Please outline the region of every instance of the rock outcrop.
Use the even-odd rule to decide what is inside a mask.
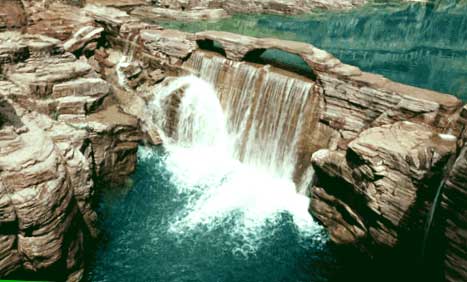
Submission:
[[[15,32],[0,33],[0,69],[2,73],[0,80],[0,235],[0,277],[30,277],[58,281],[81,281],[83,277],[85,246],[89,239],[97,237],[96,216],[93,205],[96,182],[122,182],[135,168],[137,146],[142,137],[137,119],[123,112],[116,103],[109,84],[100,77],[84,56],[78,59],[72,53],[66,53],[60,40],[41,35],[23,34]],[[79,32],[64,45],[76,54],[96,51],[97,46],[90,48],[100,35],[101,28],[79,28]]]
[[[313,188],[311,211],[328,229],[333,241],[343,243],[375,244],[382,247],[396,247],[401,237],[408,234],[416,238],[423,238],[424,224],[430,206],[443,175],[442,168],[456,151],[456,137],[451,135],[440,135],[426,126],[405,121],[368,129],[364,131],[350,143],[345,151],[324,149],[316,152],[311,159],[316,170],[317,182]]]
[[[44,1],[24,0],[26,12],[28,16],[28,21],[27,32],[33,34],[39,34],[44,35],[62,40],[68,40],[72,34],[80,29],[93,23],[93,20],[85,16],[84,12],[77,6],[64,4],[62,1]]]
[[[137,144],[142,138],[140,128],[147,129],[146,136],[152,143],[160,142],[143,112],[155,85],[169,77],[188,74],[203,75],[216,83],[221,94],[229,93],[226,88],[250,87],[253,96],[270,74],[281,76],[282,85],[307,85],[308,99],[306,126],[299,145],[300,165],[296,167],[295,179],[313,199],[309,210],[328,230],[334,243],[353,245],[376,257],[404,247],[407,258],[413,257],[424,235],[427,220],[437,204],[435,200],[441,186],[441,211],[434,221],[446,243],[442,251],[446,266],[445,275],[452,282],[466,277],[465,229],[465,215],[462,208],[465,202],[466,172],[465,122],[467,109],[453,96],[400,84],[343,63],[325,51],[304,43],[267,38],[261,39],[224,32],[207,31],[194,34],[162,28],[155,24],[145,23],[125,11],[145,17],[141,1],[96,1],[82,9],[60,3],[49,3],[48,10],[35,1],[25,1],[28,18],[27,34],[0,33],[0,92],[1,96],[0,142],[5,142],[0,149],[0,225],[5,228],[0,229],[0,276],[29,270],[46,276],[55,269],[66,270],[60,280],[76,281],[82,277],[83,237],[95,235],[95,215],[91,205],[94,181],[121,180],[135,169]],[[158,1],[163,8],[192,10],[197,7],[222,8],[228,12],[264,12],[287,13],[305,12],[317,7],[349,8],[364,1],[336,1],[323,3],[315,1]],[[298,56],[307,70],[304,74],[286,66],[262,61],[262,54],[272,49]],[[312,168],[316,171],[313,184],[302,180]],[[8,25],[23,27],[23,22]],[[222,85],[234,81],[234,86]]]
[[[27,16],[23,4],[21,0],[3,0],[0,4],[0,31],[6,30],[17,29],[21,29],[25,27],[27,22]]]
[[[329,9],[347,9],[362,5],[367,2],[364,0],[334,0],[330,1],[314,0],[265,0],[254,1],[244,0],[236,1],[214,0],[179,0],[175,1],[169,0],[161,0],[157,2],[160,7],[183,10],[214,8],[222,8],[231,14],[234,13],[265,13],[288,14],[296,14],[309,12],[314,9],[320,8]]]
[[[137,143],[140,139],[137,119],[131,117],[118,110],[114,104],[110,85],[99,76],[85,58],[78,60],[71,53],[64,53],[64,49],[58,40],[42,36],[16,35],[17,47],[21,50],[24,45],[29,57],[26,61],[3,67],[6,79],[21,87],[20,93],[10,94],[10,98],[24,108],[31,109],[44,114],[59,122],[64,122],[75,128],[85,129],[88,133],[87,137],[93,146],[93,155],[96,176],[112,175],[113,169],[119,169],[118,174],[127,175],[133,172]],[[87,44],[66,44],[80,36],[76,35],[66,42],[65,46],[75,46],[74,50],[78,50],[80,46],[87,46],[94,40],[94,36],[88,36]],[[128,161],[127,166],[119,166],[121,161]],[[8,41],[14,42],[15,34]],[[91,34],[95,34],[100,29],[95,29]]]
[[[84,224],[84,216],[91,218],[95,216],[88,206],[90,177],[89,169],[72,146],[65,144],[60,149],[36,122],[40,118],[33,114],[26,114],[20,118],[9,101],[3,100],[2,109],[11,108],[6,117],[4,110],[1,117],[5,119],[1,132],[0,179],[1,218],[0,222],[1,230],[0,275],[3,277],[15,272],[35,272],[40,277],[59,280],[78,281],[83,273],[84,236],[86,232],[93,230],[94,226]],[[62,269],[62,274],[45,273],[47,269]],[[77,202],[81,201],[81,210]]]
[[[463,137],[461,141],[462,145],[459,150],[459,154],[452,167],[449,173],[446,181],[440,192],[442,193],[441,204],[437,208],[440,215],[435,220],[436,224],[431,228],[440,228],[442,233],[441,240],[446,246],[446,250],[444,254],[446,281],[463,281],[467,276],[467,253],[466,249],[467,235],[467,213],[465,208],[465,204],[467,200],[467,192],[466,194],[467,181],[467,106],[463,107],[460,122],[464,129]]]
[[[134,58],[147,73],[158,71],[166,76],[193,73],[206,66],[203,58],[220,56],[219,64],[209,66],[219,69],[217,81],[222,81],[241,64],[258,63],[254,59],[270,49],[281,50],[301,57],[310,70],[306,78],[286,71],[293,79],[312,80],[316,82],[313,116],[307,127],[313,128],[300,147],[303,153],[301,157],[302,167],[296,170],[307,171],[306,164],[310,158],[316,173],[314,183],[308,191],[313,199],[310,210],[327,228],[333,241],[337,243],[354,245],[371,255],[377,257],[397,249],[404,249],[407,258],[419,255],[427,221],[439,186],[443,180],[450,160],[458,155],[458,141],[463,128],[458,121],[462,103],[459,99],[449,95],[396,83],[381,76],[364,72],[355,67],[343,63],[328,53],[308,44],[274,39],[261,39],[224,32],[202,32],[193,34],[172,30],[163,30],[158,25],[143,24],[133,17],[103,8],[96,9],[88,7],[86,12],[103,26],[113,47],[123,50],[130,45]],[[452,249],[443,250],[447,257],[448,269],[462,260],[463,256],[459,254],[459,235],[453,231],[454,223],[446,233]],[[463,176],[461,159],[459,159],[452,172]],[[452,200],[450,211],[462,202]],[[453,182],[463,177],[453,175]],[[457,216],[449,215],[447,221]],[[200,68],[192,67],[200,63]],[[298,174],[296,180],[302,179]]]
[[[216,9],[202,9],[190,10],[186,11],[182,10],[159,8],[155,7],[140,6],[132,10],[131,14],[138,17],[154,21],[159,20],[166,20],[189,21],[212,20],[217,20],[229,17],[228,13],[223,9],[218,8]]]

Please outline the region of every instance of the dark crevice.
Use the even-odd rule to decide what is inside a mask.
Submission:
[[[7,222],[1,222],[0,225],[0,234],[3,235],[17,235],[19,232],[19,227],[17,219],[16,220]],[[1,213],[0,215],[2,215]]]
[[[261,48],[257,49],[254,49],[250,51],[244,56],[242,60],[248,62],[265,65],[269,65],[289,71],[300,75],[316,81],[317,77],[315,73],[311,67],[307,64],[301,56],[285,51],[279,49],[271,48],[268,49]]]
[[[20,118],[13,107],[4,97],[0,97],[0,129],[4,126],[12,126],[16,128],[18,128],[24,126],[24,125]]]
[[[222,56],[226,57],[226,53],[223,47],[219,42],[213,40],[207,39],[203,39],[205,40],[198,40],[196,41],[198,46],[200,49],[210,51],[215,52],[222,55]]]

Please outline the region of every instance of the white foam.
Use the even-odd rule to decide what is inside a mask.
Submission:
[[[454,135],[450,134],[438,134],[438,136],[442,139],[446,141],[457,141],[457,139]]]
[[[330,151],[331,150],[325,149],[321,149],[319,150],[314,153],[313,152],[312,159],[318,160],[321,160],[325,158],[329,155]]]
[[[123,71],[123,69],[129,66],[130,62],[128,57],[126,56],[121,56],[120,60],[119,61],[116,66],[116,70],[118,81],[118,85],[119,85],[123,88],[128,91],[130,91],[130,89],[127,83],[127,79]]]
[[[274,174],[263,166],[246,165],[234,158],[234,149],[227,132],[225,118],[217,96],[212,86],[196,77],[191,76],[177,79],[155,94],[151,106],[154,113],[154,123],[157,127],[168,153],[165,162],[166,167],[172,174],[172,180],[180,193],[189,194],[189,200],[184,210],[176,216],[170,227],[172,233],[184,236],[191,230],[195,230],[200,226],[212,228],[234,217],[235,223],[231,234],[243,238],[243,245],[235,247],[234,251],[243,254],[254,252],[263,235],[264,227],[270,224],[276,224],[284,213],[289,213],[298,231],[304,236],[316,234],[320,229],[308,212],[309,198],[297,193],[293,181],[283,176]],[[164,100],[181,88],[185,89],[179,108],[179,118],[175,137],[168,137],[168,133],[163,130],[167,117]]]

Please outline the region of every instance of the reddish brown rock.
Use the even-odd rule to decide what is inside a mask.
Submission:
[[[288,14],[296,14],[305,13],[317,8],[338,9],[347,9],[362,5],[367,2],[364,0],[335,0],[331,1],[313,0],[257,0],[253,1],[245,0],[234,1],[216,0],[179,0],[175,1],[171,0],[159,0],[159,6],[166,8],[185,10],[213,8],[222,8],[231,13],[265,13]]]
[[[350,143],[346,151],[320,150],[313,155],[312,162],[316,170],[318,183],[312,188],[313,200],[310,208],[312,213],[327,227],[333,240],[338,243],[359,243],[366,248],[375,244],[381,247],[396,247],[404,232],[411,232],[423,238],[423,227],[428,214],[428,209],[431,204],[443,173],[443,168],[450,156],[456,152],[456,137],[449,135],[440,135],[428,127],[405,121],[389,125],[371,128],[362,132]]]
[[[51,279],[74,281],[79,281],[83,275],[84,234],[88,234],[94,228],[90,225],[82,224],[83,216],[89,217],[93,212],[89,207],[83,206],[91,200],[82,193],[79,201],[76,197],[75,190],[86,189],[87,184],[73,178],[77,173],[70,173],[70,164],[72,157],[64,159],[61,150],[56,147],[52,139],[41,128],[37,123],[38,114],[26,114],[21,117],[15,116],[17,111],[24,111],[5,100],[3,105],[2,116],[7,121],[0,130],[0,141],[2,150],[0,152],[0,208],[3,215],[0,221],[1,228],[0,233],[0,275],[4,276],[16,272],[42,272],[54,266],[66,263],[66,269],[57,276],[46,275]],[[90,173],[80,168],[80,173],[85,179],[89,179]],[[5,117],[5,107],[10,107],[10,114]],[[83,204],[81,209],[77,204],[77,200]]]
[[[467,212],[464,205],[467,201],[467,191],[466,193],[467,182],[467,104],[463,109],[461,113],[460,123],[464,125],[464,131],[462,143],[463,145],[458,156],[453,164],[452,168],[441,191],[442,194],[440,206],[438,206],[435,215],[435,223],[431,228],[435,230],[441,228],[444,238],[440,239],[446,244],[446,250],[444,253],[444,259],[445,265],[444,269],[446,281],[463,281],[467,275],[467,253],[466,249],[467,235]],[[434,246],[428,245],[427,249]]]
[[[184,11],[180,10],[160,8],[144,6],[136,8],[132,10],[130,14],[141,18],[155,21],[156,20],[165,20],[188,21],[213,20],[218,20],[229,17],[228,13],[223,9],[203,9]]]
[[[125,113],[117,105],[113,105],[103,110],[90,115],[86,120],[85,127],[91,129],[89,136],[91,142],[93,146],[94,153],[95,169],[97,174],[104,179],[117,182],[127,179],[125,178],[136,169],[136,155],[138,143],[142,138],[139,128],[139,124],[137,119]]]
[[[63,40],[67,40],[72,34],[80,29],[84,26],[87,26],[93,24],[93,20],[85,15],[85,12],[77,6],[68,5],[59,1],[45,1],[25,0],[28,17],[29,26],[28,24],[27,32],[31,34],[40,34]]]
[[[27,16],[23,4],[21,0],[2,0],[0,3],[0,31],[15,29],[19,29],[20,30],[25,28],[27,23]]]
[[[44,36],[13,33],[0,34],[6,40],[0,41],[0,48],[3,59],[1,63],[7,80],[0,80],[0,113],[0,199],[0,276],[26,272],[39,273],[48,280],[69,281],[81,281],[84,273],[84,251],[85,237],[97,237],[96,214],[91,205],[96,181],[123,181],[135,168],[137,146],[141,138],[137,119],[120,111],[113,98],[109,84],[98,76],[85,60],[78,60],[71,54],[65,53],[59,41]],[[56,268],[61,270],[59,274],[49,271]]]

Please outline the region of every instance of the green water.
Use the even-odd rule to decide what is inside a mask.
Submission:
[[[174,175],[168,168],[166,151],[162,148],[148,148],[140,147],[138,155],[138,165],[130,185],[102,189],[98,209],[101,230],[103,234],[94,253],[88,255],[88,267],[85,281],[102,282],[245,282],[344,282],[357,281],[361,282],[428,281],[442,281],[429,276],[429,269],[418,271],[413,261],[401,263],[388,257],[388,263],[375,264],[367,257],[348,249],[332,245],[327,238],[324,229],[314,224],[307,234],[297,228],[290,213],[282,212],[269,219],[261,225],[255,225],[245,229],[242,221],[245,210],[237,209],[223,216],[213,218],[204,224],[194,225],[178,225],[180,219],[190,218],[186,213],[190,208],[190,202],[204,197],[204,188],[183,190],[173,179]],[[236,195],[225,191],[228,196],[221,201],[214,201],[222,206],[228,204],[228,198]],[[191,215],[203,214],[202,208]],[[206,201],[208,206],[214,202]]]
[[[216,183],[209,183],[215,189],[208,194],[203,186],[184,189],[175,181],[164,148],[140,148],[138,166],[130,186],[102,189],[98,211],[103,235],[94,254],[88,256],[89,264],[86,281],[237,282],[274,282],[421,281],[441,281],[430,275],[429,267],[420,271],[413,261],[389,258],[386,264],[374,264],[366,257],[333,245],[329,242],[323,229],[316,225],[305,235],[296,225],[290,212],[280,212],[260,225],[245,229],[242,222],[244,209],[234,209],[223,216],[216,217],[215,211],[207,224],[185,225],[178,226],[177,222],[188,218],[188,222],[202,220],[206,214],[205,205],[196,206],[194,214],[192,202],[212,194],[224,201],[206,201],[207,210],[222,211],[240,191],[249,191],[236,186],[234,192],[218,193]],[[364,70],[379,73],[397,81],[453,94],[467,100],[467,10],[461,5],[392,5],[374,6],[348,12],[316,13],[312,15],[291,17],[266,15],[239,15],[217,22],[189,23],[165,23],[166,26],[190,31],[217,30],[231,31],[259,37],[275,37],[308,42],[329,51],[346,63],[356,65]],[[219,164],[211,162],[208,154],[194,157],[183,153],[185,159],[180,164],[194,162],[195,172],[190,176],[196,176],[196,169],[210,163],[214,171]],[[271,56],[282,56],[288,61],[296,59],[271,52]],[[225,175],[213,181],[221,183],[229,176]],[[250,201],[247,193],[243,200]],[[243,183],[250,184],[246,176]]]
[[[213,220],[207,224],[174,228],[178,216],[183,215],[192,200],[198,197],[199,190],[180,190],[172,179],[172,173],[167,169],[166,154],[162,148],[140,148],[138,168],[133,177],[133,185],[126,187],[117,187],[103,191],[98,209],[104,236],[89,266],[88,281],[110,281],[211,282],[219,281],[226,282],[313,281],[317,282],[330,281],[342,274],[341,267],[329,247],[323,229],[318,229],[304,238],[296,228],[290,215],[286,213],[280,215],[273,221],[268,221],[262,228],[254,229],[249,232],[238,228],[241,224],[241,211],[233,212],[228,216]]]
[[[270,37],[307,42],[326,50],[346,63],[357,66],[366,71],[381,74],[395,81],[455,95],[467,102],[467,5],[465,1],[445,1],[427,5],[419,4],[377,4],[346,12],[319,12],[304,16],[248,15],[236,15],[230,18],[214,22],[198,22],[194,23],[166,22],[159,23],[166,27],[193,32],[212,30],[228,31],[258,37]]]

